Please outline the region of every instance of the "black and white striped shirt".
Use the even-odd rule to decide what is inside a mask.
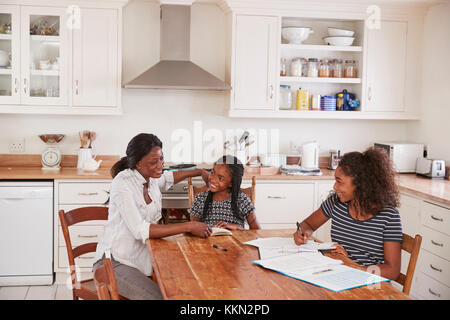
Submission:
[[[349,212],[349,203],[341,203],[336,193],[322,203],[321,208],[326,217],[332,219],[331,234],[332,241],[341,244],[347,252],[349,257],[359,264],[364,266],[380,264],[384,264],[384,242],[402,242],[402,227],[399,213],[397,209],[389,206],[380,211],[369,219],[362,221],[354,219]]]

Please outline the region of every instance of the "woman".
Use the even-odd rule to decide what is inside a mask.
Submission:
[[[201,193],[197,195],[190,211],[192,221],[202,221],[211,226],[226,228],[232,230],[244,230],[245,221],[247,221],[250,229],[259,229],[260,227],[256,219],[255,208],[250,199],[245,193],[240,190],[244,168],[241,162],[234,156],[225,155],[216,162],[209,177],[209,190]]]
[[[321,207],[300,223],[300,228],[294,234],[294,239],[297,245],[304,243],[309,235],[330,219],[332,219],[331,234],[332,241],[337,243],[336,252],[349,257],[360,265],[367,266],[368,271],[396,281],[400,273],[402,230],[399,212],[396,208],[399,204],[399,192],[395,180],[395,175],[389,157],[383,150],[372,147],[363,152],[353,152],[345,154],[340,161],[335,173],[334,193],[322,203]]]
[[[204,223],[193,221],[182,223],[163,225],[157,223],[161,218],[162,198],[160,187],[166,189],[188,177],[201,176],[207,180],[208,173],[203,170],[197,170],[174,172],[162,172],[164,161],[162,149],[162,143],[155,135],[142,133],[134,137],[128,144],[125,157],[121,158],[111,169],[113,180],[111,186],[109,212],[103,238],[98,244],[96,252],[96,262],[93,267],[94,270],[101,265],[106,251],[110,252],[119,294],[129,299],[162,299],[161,293],[156,283],[151,280],[152,264],[145,242],[149,238],[161,238],[181,233],[189,232],[200,237],[208,237],[212,229]]]

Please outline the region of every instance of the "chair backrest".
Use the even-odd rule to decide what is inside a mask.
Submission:
[[[97,242],[91,242],[72,248],[69,230],[69,226],[81,222],[93,220],[108,220],[108,207],[85,207],[83,208],[79,208],[65,212],[62,210],[59,211],[59,216],[67,250],[71,276],[73,288],[74,300],[78,297],[85,299],[97,299],[97,294],[80,286],[80,279],[77,279],[75,264],[75,258],[87,253],[95,252],[97,247]]]
[[[192,207],[194,200],[195,196],[202,192],[206,191],[208,189],[206,185],[199,187],[194,187],[192,183],[192,179],[190,176],[188,179],[188,187],[189,203],[189,207],[193,208]],[[241,188],[241,191],[245,193],[251,200],[254,206],[255,206],[255,196],[256,178],[254,175],[252,178],[252,186],[247,188]]]
[[[403,286],[403,293],[409,295],[413,278],[418,257],[422,240],[422,236],[416,234],[414,238],[408,235],[403,233],[402,240],[401,248],[409,253],[410,253],[410,257],[406,275],[401,273],[400,274],[396,281]]]
[[[105,258],[102,265],[96,268],[93,275],[95,284],[96,286],[99,300],[120,300],[120,297],[118,293],[117,285],[111,260],[109,258]]]

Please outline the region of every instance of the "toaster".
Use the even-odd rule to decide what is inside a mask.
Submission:
[[[444,178],[445,176],[445,161],[443,160],[438,160],[423,158],[417,158],[416,165],[416,174],[425,176],[431,178]]]

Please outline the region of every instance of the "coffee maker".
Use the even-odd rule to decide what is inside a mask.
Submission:
[[[339,163],[340,157],[340,150],[332,150],[334,149],[330,150],[330,154],[329,161],[328,169],[333,170],[335,170],[337,167]]]

